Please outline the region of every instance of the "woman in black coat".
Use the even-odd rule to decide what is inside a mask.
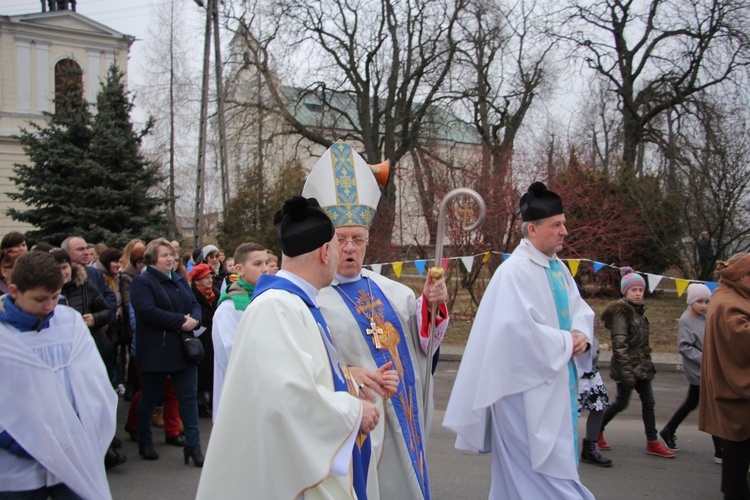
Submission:
[[[136,346],[142,386],[142,395],[137,409],[139,450],[140,455],[147,460],[157,460],[158,454],[153,447],[151,431],[151,416],[163,391],[167,376],[171,377],[179,403],[179,411],[185,433],[184,457],[186,465],[191,457],[198,468],[203,466],[203,456],[200,446],[200,436],[196,395],[197,391],[197,365],[183,355],[181,332],[192,332],[201,325],[201,311],[186,279],[181,275],[172,271],[174,260],[174,252],[168,240],[161,238],[148,242],[144,255],[147,266],[145,272],[133,278],[130,299],[136,320]]]
[[[206,264],[202,263],[197,265],[190,271],[189,276],[192,291],[201,308],[202,323],[207,327],[199,338],[204,347],[205,357],[198,366],[198,404],[199,416],[205,418],[211,418],[214,359],[212,333],[213,317],[217,307],[218,299],[220,295],[219,291],[212,283],[212,269]]]

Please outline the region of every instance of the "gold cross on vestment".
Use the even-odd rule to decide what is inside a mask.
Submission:
[[[371,328],[366,330],[367,335],[371,335],[373,339],[374,344],[377,349],[382,349],[383,347],[380,338],[384,333],[382,329],[376,326],[374,310],[376,307],[384,305],[380,299],[371,300],[373,301],[369,304],[365,304],[361,306],[356,306],[356,309],[359,314],[364,314],[367,318],[367,312],[371,313],[369,319]],[[361,298],[366,302],[366,294],[361,290]]]
[[[371,320],[370,324],[371,328],[366,330],[367,334],[372,336],[374,344],[377,349],[382,349],[383,347],[379,337],[383,335],[383,330],[377,326],[375,322]]]
[[[469,225],[468,223],[469,217],[474,215],[474,210],[467,205],[469,204],[463,203],[457,213],[462,216],[462,224],[465,228]]]

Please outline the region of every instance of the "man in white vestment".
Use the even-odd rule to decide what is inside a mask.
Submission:
[[[358,397],[357,383],[350,376],[316,303],[319,289],[330,284],[339,260],[334,229],[330,220],[315,200],[297,196],[285,202],[274,221],[283,253],[283,266],[276,276],[262,275],[256,284],[252,301],[243,314],[231,353],[218,412],[208,448],[197,495],[199,499],[234,499],[247,498],[270,499],[378,499],[375,461],[370,459],[371,448],[369,434],[378,425],[379,413],[373,404]]]
[[[57,260],[49,253],[31,252],[19,257],[15,262],[8,293],[0,298],[0,395],[0,495],[9,494],[14,498],[78,498],[98,500],[111,498],[104,465],[104,457],[115,433],[117,397],[92,337],[80,314],[72,308],[58,304],[63,278]]]
[[[448,325],[447,299],[448,295],[444,278],[433,281],[428,272],[423,294],[417,299],[409,287],[362,268],[369,239],[369,228],[373,220],[380,195],[378,184],[368,164],[346,143],[338,141],[325,152],[310,172],[303,190],[303,195],[315,197],[332,220],[336,230],[340,262],[332,286],[321,290],[318,301],[335,341],[349,365],[355,379],[365,385],[364,393],[373,399],[386,414],[385,426],[380,426],[372,433],[373,457],[377,461],[380,496],[385,499],[430,499],[429,479],[425,452],[433,410],[431,390],[428,405],[424,407],[424,389],[426,373],[432,362],[432,353],[428,354],[428,335],[430,307],[433,302],[439,304],[434,349],[438,347]],[[390,368],[395,369],[399,377],[399,388],[395,394],[384,390],[382,376]]]
[[[567,233],[561,198],[536,181],[520,200],[523,239],[513,253],[494,274],[479,307],[446,411],[443,425],[458,434],[456,448],[463,450],[492,452],[492,481],[489,499],[593,499],[593,495],[580,482],[577,467],[576,435],[577,413],[577,379],[575,357],[582,368],[590,371],[594,313],[581,298],[571,274],[555,254],[561,250]]]

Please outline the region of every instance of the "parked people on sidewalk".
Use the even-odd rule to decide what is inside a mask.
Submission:
[[[197,403],[197,365],[185,356],[182,345],[182,332],[191,333],[201,325],[201,311],[187,281],[183,276],[172,271],[174,259],[174,250],[166,239],[159,238],[149,242],[144,253],[147,269],[133,279],[130,298],[136,319],[136,345],[142,385],[142,395],[137,409],[138,423],[139,453],[145,460],[156,460],[159,456],[152,444],[151,425],[152,414],[163,392],[168,374],[171,378],[179,403],[179,411],[185,432],[184,460],[186,465],[192,457],[195,467],[203,467],[203,456],[200,446],[200,434]]]
[[[641,401],[643,422],[647,440],[646,454],[667,458],[674,458],[675,453],[664,446],[658,439],[655,417],[655,403],[652,386],[655,370],[651,357],[651,349],[649,341],[649,324],[645,314],[643,299],[646,284],[644,279],[629,267],[622,267],[621,291],[623,298],[608,305],[602,314],[601,318],[611,337],[612,345],[612,357],[610,363],[610,375],[617,385],[617,398],[605,411],[599,441],[604,447],[610,447],[604,438],[604,429],[611,420],[628,406],[633,389],[637,392]]]
[[[711,290],[705,285],[701,283],[691,283],[687,289],[687,308],[680,318],[678,325],[678,348],[682,358],[682,367],[689,384],[687,396],[685,400],[659,434],[668,448],[673,451],[679,451],[677,444],[676,430],[689,413],[698,407],[700,396],[700,379],[706,319],[706,313],[711,297]],[[714,445],[714,461],[722,464],[723,452],[722,439],[716,436],[712,436]]]
[[[561,198],[540,182],[534,182],[520,200],[523,239],[512,254],[494,274],[479,306],[446,411],[443,425],[458,434],[456,447],[463,450],[492,452],[492,480],[489,497],[493,499],[519,498],[572,499],[594,499],[593,495],[580,481],[577,465],[577,385],[576,360],[586,373],[592,370],[592,357],[589,346],[592,341],[594,313],[583,300],[569,271],[557,256],[562,249],[567,231]]]
[[[371,492],[367,486],[377,485],[374,456],[371,460],[369,434],[378,424],[379,413],[373,404],[359,399],[356,382],[351,377],[316,302],[319,290],[331,284],[339,259],[333,224],[315,199],[295,197],[286,201],[274,220],[284,257],[282,270],[275,276],[262,276],[255,289],[255,297],[243,315],[229,364],[221,403],[207,452],[206,466],[201,476],[197,499],[234,498],[284,499],[309,498],[345,499],[350,498],[366,499]]]
[[[319,302],[334,339],[349,364],[355,378],[365,384],[364,393],[384,409],[385,425],[372,434],[374,456],[378,464],[379,489],[383,498],[430,498],[428,466],[426,458],[426,445],[432,420],[433,404],[432,394],[424,395],[427,370],[448,326],[447,289],[444,278],[435,280],[428,274],[419,297],[407,286],[363,268],[369,241],[369,228],[373,221],[381,191],[367,163],[349,144],[339,141],[325,152],[310,172],[303,190],[303,195],[317,199],[331,218],[336,229],[336,241],[341,258],[332,286],[321,290]],[[433,302],[437,307],[438,314],[433,353],[428,353],[430,312]],[[394,369],[398,376],[400,390],[394,396],[383,390],[383,385]],[[343,185],[347,186],[345,195],[342,190]],[[362,370],[367,370],[372,376],[366,375]]]
[[[56,258],[47,253],[31,252],[18,257],[14,267],[8,293],[0,298],[0,381],[0,481],[0,498],[63,498],[110,499],[111,495],[104,467],[104,458],[115,432],[117,398],[92,338],[79,313],[57,302],[64,281]]]
[[[746,255],[719,272],[719,284],[713,294],[707,311],[700,384],[699,429],[723,439],[723,453],[721,490],[726,499],[750,499],[750,489],[748,485],[748,474],[750,466],[750,368],[750,255]]]
[[[267,270],[267,252],[261,244],[249,242],[239,244],[234,253],[235,270],[238,276],[237,281],[228,286],[219,298],[218,306],[213,318],[213,329],[212,334],[214,350],[213,406],[212,410],[214,420],[217,413],[230,356],[241,318],[245,310],[250,303],[255,286],[261,275],[265,274]]]

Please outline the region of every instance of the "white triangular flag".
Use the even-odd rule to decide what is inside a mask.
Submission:
[[[648,278],[648,284],[650,293],[653,293],[656,287],[660,282],[663,278],[663,276],[661,275],[652,274],[648,273],[644,273]]]
[[[378,274],[381,274],[382,264],[371,264],[372,271]]]
[[[468,273],[471,273],[473,265],[474,257],[475,256],[463,256],[465,257],[460,257],[460,258]]]

